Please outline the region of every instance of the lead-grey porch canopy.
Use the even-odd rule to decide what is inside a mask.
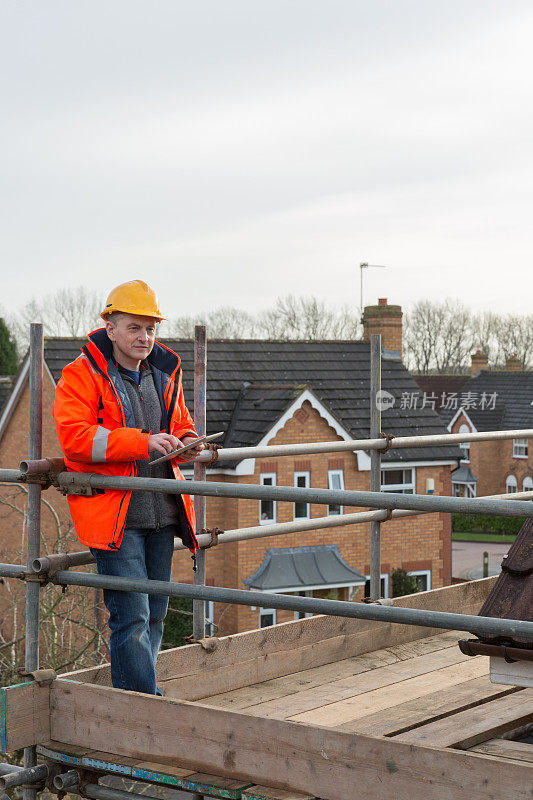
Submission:
[[[253,589],[270,592],[281,591],[302,591],[308,589],[324,589],[344,586],[365,585],[365,577],[347,565],[339,553],[337,544],[291,548],[268,549],[261,565],[254,575],[244,580],[245,585]]]

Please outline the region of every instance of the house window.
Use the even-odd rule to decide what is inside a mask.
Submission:
[[[452,480],[452,496],[457,497],[461,497],[472,498],[476,497],[477,489],[476,483],[471,483],[453,482]]]
[[[414,494],[415,490],[415,468],[408,468],[406,469],[381,469],[381,491],[397,493]]]
[[[310,517],[310,504],[302,501],[294,503],[294,519],[306,519]],[[294,486],[298,488],[310,488],[310,471],[305,471],[303,472],[294,472]]]
[[[428,591],[431,589],[431,570],[419,570],[415,571],[408,571],[408,576],[416,578],[417,584],[417,589],[419,592]]]
[[[529,476],[526,476],[523,481],[523,491],[529,491],[533,490],[533,478]]]
[[[517,491],[517,481],[515,476],[513,475],[509,475],[506,479],[506,493],[516,493]]]
[[[332,490],[344,490],[344,475],[343,470],[335,469],[333,470],[328,470],[328,488]],[[339,515],[343,514],[343,505],[328,505],[328,515]]]
[[[461,462],[470,463],[470,442],[462,442],[458,444],[462,454]],[[471,429],[467,426],[469,425],[462,424],[459,429],[459,434],[466,434],[471,433]]]
[[[276,609],[268,608],[261,608],[259,615],[259,627],[262,628],[271,626],[276,624]]]
[[[385,598],[389,597],[389,574],[381,574],[380,587],[380,597]],[[364,597],[370,597],[370,577],[371,576],[367,575],[364,590]]]
[[[295,611],[294,614],[294,619],[296,620],[305,618],[313,616],[313,612],[309,612]],[[304,597],[313,597],[313,590],[307,590],[303,591],[297,592],[297,596]]]
[[[276,501],[271,499],[264,499],[260,501],[260,524],[266,524],[276,522]],[[260,483],[264,486],[277,486],[277,477],[276,473],[264,473],[260,475]]]
[[[521,438],[519,439],[513,439],[513,457],[518,458],[528,458],[528,438]]]

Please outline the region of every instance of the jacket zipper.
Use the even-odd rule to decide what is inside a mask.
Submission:
[[[83,346],[82,351],[92,365],[98,372],[108,383],[113,395],[116,399],[119,410],[121,416],[122,426],[126,428],[125,421],[125,417],[121,402],[113,384],[109,377],[99,366],[86,346]],[[120,548],[115,544],[115,540],[117,533],[117,527],[120,516],[121,509],[125,499],[127,492],[124,492],[120,502],[113,534],[112,539],[108,546],[113,550],[117,550]],[[137,469],[134,461],[134,475],[136,475]],[[120,532],[121,534],[124,529],[125,525],[125,520]]]

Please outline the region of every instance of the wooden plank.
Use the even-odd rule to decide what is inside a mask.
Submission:
[[[512,694],[476,707],[427,724],[394,737],[392,741],[401,741],[419,745],[446,747],[454,747],[466,749],[505,732],[529,723],[533,718],[533,689],[522,689]]]
[[[332,727],[336,727],[350,721],[358,719],[372,713],[387,711],[392,707],[408,700],[417,699],[433,692],[436,686],[448,688],[477,677],[487,672],[488,666],[485,659],[472,660],[424,673],[397,683],[391,683],[375,690],[362,693],[312,710],[287,717],[293,721]]]
[[[533,763],[533,744],[529,743],[499,739],[492,739],[474,746],[468,750],[479,753]]]
[[[403,689],[403,682],[410,678],[432,672],[443,667],[466,662],[469,658],[461,653],[458,648],[450,648],[434,653],[430,653],[419,657],[374,669],[370,671],[345,677],[327,684],[303,690],[290,696],[267,702],[248,706],[245,711],[257,715],[282,719],[293,718],[297,715],[320,708],[332,706],[333,712],[347,701],[359,695],[393,684],[399,685],[395,691],[401,693]]]
[[[387,709],[386,713],[380,711],[335,727],[340,730],[358,732],[375,736],[390,736],[401,733],[431,721],[435,721],[451,714],[477,706],[483,703],[514,692],[515,688],[494,686],[487,675],[455,685],[451,688],[436,691],[429,694]]]
[[[32,681],[0,689],[0,752],[8,752],[35,745],[50,739],[50,685],[40,686]]]
[[[220,694],[212,695],[205,701],[210,705],[227,708],[244,709],[250,706],[287,696],[303,690],[326,684],[330,684],[340,678],[361,673],[411,658],[419,655],[452,647],[457,648],[458,632],[447,632],[440,635],[380,650],[361,656],[357,656],[306,670],[288,676],[284,676]],[[166,696],[174,696],[170,690],[166,690]]]
[[[262,785],[271,785],[334,800],[355,800],[365,795],[375,800],[448,800],[465,795],[471,800],[486,800],[504,797],[508,800],[531,800],[533,766],[477,754],[413,746],[394,739],[380,739],[297,723],[262,718],[187,702],[61,680],[56,680],[51,686],[52,734],[56,741],[68,741],[80,745],[95,742],[105,751],[119,748],[121,755],[177,765]]]
[[[197,644],[164,651],[159,655],[157,668],[159,686],[173,680],[173,695],[186,699],[200,699],[213,693],[213,686],[218,686],[218,692],[226,691],[335,661],[441,633],[438,629],[353,619],[316,616],[217,639],[217,647],[210,653]],[[395,599],[395,606],[477,614],[496,578],[487,578]],[[111,685],[109,665],[70,673],[64,678],[101,685]],[[187,679],[194,675],[194,680]]]
[[[241,796],[242,800],[314,800],[314,795],[298,793],[290,790],[254,785],[242,792]]]

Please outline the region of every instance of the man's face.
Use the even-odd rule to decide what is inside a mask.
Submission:
[[[106,328],[108,336],[113,343],[114,354],[117,361],[126,368],[135,370],[139,368],[139,363],[149,355],[153,348],[156,334],[156,319],[149,317],[124,313],[117,318],[106,323]]]

